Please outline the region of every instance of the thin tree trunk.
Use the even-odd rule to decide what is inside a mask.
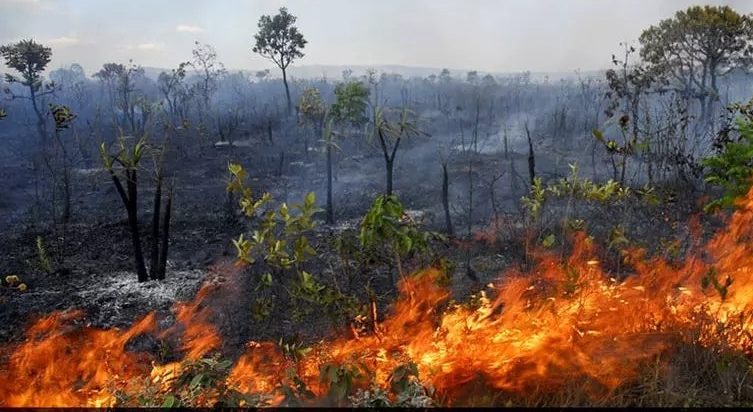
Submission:
[[[173,188],[171,187],[168,193],[163,221],[161,245],[159,264],[158,277],[159,280],[164,280],[166,273],[166,266],[169,242],[169,232],[171,219]]]
[[[287,78],[286,69],[283,68],[282,71],[283,77],[283,81],[285,89],[287,102],[287,113],[289,117],[292,113],[292,105]]]
[[[136,170],[126,171],[128,179],[127,183],[128,193],[128,201],[127,206],[129,226],[131,232],[138,280],[140,282],[144,282],[148,280],[148,275],[146,269],[140,238],[138,223],[138,218],[137,209],[138,205],[137,200],[137,174]]]
[[[330,144],[328,144],[326,150],[327,174],[327,223],[331,224],[335,224],[333,205],[333,199],[332,168],[332,149]]]
[[[270,144],[274,144],[272,130],[272,123],[271,119],[269,119],[267,124],[267,128],[268,140],[269,140]]]
[[[445,162],[442,166],[443,172],[442,195],[442,202],[444,210],[445,218],[446,231],[448,235],[452,236],[454,232],[452,224],[450,211],[449,204],[449,181],[448,174],[447,165]]]
[[[535,156],[532,141],[531,135],[527,123],[525,125],[525,129],[527,137],[529,149],[528,159],[528,163],[529,175],[531,186],[533,186],[536,177],[535,170]]]
[[[153,207],[152,234],[150,270],[150,277],[153,279],[159,279],[160,275],[158,266],[159,258],[159,250],[160,238],[159,236],[162,190],[162,165],[158,166],[155,191]]]
[[[388,196],[392,195],[393,189],[393,167],[394,163],[392,159],[390,159],[386,161],[386,180],[387,178],[386,195]]]

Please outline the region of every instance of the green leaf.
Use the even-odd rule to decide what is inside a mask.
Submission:
[[[545,237],[542,241],[542,245],[546,248],[551,248],[554,244],[556,239],[554,234],[549,234],[549,235]]]
[[[232,174],[236,176],[244,170],[240,164],[233,163],[229,163],[228,168],[228,169],[230,172]]]
[[[171,394],[166,396],[161,406],[161,407],[166,408],[173,408],[176,404],[176,399],[174,395]]]
[[[202,382],[204,375],[202,374],[196,374],[198,375],[194,376],[189,385],[189,388],[193,390],[194,389],[198,388]]]
[[[592,132],[592,134],[598,141],[603,142],[604,142],[604,136],[602,131],[598,129],[593,129]]]

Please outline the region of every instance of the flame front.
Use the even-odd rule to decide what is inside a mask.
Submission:
[[[584,235],[575,236],[573,253],[564,260],[553,254],[542,253],[532,271],[507,273],[473,305],[448,305],[450,293],[435,282],[439,272],[430,268],[400,283],[400,294],[391,311],[372,334],[320,342],[298,359],[286,357],[274,343],[252,343],[227,374],[226,384],[242,392],[269,394],[273,405],[282,402],[281,388],[289,370],[293,369],[316,397],[324,397],[327,389],[318,377],[324,364],[359,364],[372,372],[371,383],[387,388],[392,370],[409,361],[417,365],[422,384],[431,385],[447,404],[461,404],[470,383],[482,381],[486,388],[510,393],[555,390],[573,381],[586,381],[594,394],[611,391],[636,378],[641,365],[669,353],[681,342],[726,347],[750,355],[752,342],[753,262],[753,190],[721,231],[681,263],[674,264],[658,258],[648,258],[642,250],[631,251],[626,259],[635,272],[623,280],[615,280],[601,269],[594,247]],[[71,322],[81,315],[57,313],[39,320],[28,330],[26,342],[13,349],[0,377],[0,406],[113,406],[118,391],[138,391],[139,376],[167,384],[179,372],[180,364],[157,365],[149,355],[129,352],[125,344],[140,334],[157,334],[154,315],[149,315],[126,331],[71,327]],[[196,360],[220,346],[220,338],[201,303],[212,290],[203,287],[194,302],[178,305],[178,317],[186,359]]]

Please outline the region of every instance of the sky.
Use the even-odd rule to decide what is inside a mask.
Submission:
[[[701,1],[669,0],[269,0],[0,0],[0,45],[30,37],[53,48],[52,69],[79,62],[90,74],[107,62],[127,63],[130,59],[145,67],[172,68],[189,59],[195,41],[214,45],[220,61],[229,69],[256,70],[275,66],[250,50],[259,17],[264,14],[274,14],[282,5],[299,18],[297,25],[308,41],[303,59],[293,65],[398,65],[477,70],[487,72],[558,72],[602,69],[609,66],[612,54],[620,51],[620,41],[636,42],[642,30],[682,9],[695,4],[726,4],[743,13],[753,13],[753,0]]]

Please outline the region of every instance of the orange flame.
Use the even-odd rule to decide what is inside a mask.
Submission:
[[[641,363],[671,351],[678,341],[690,341],[706,345],[723,345],[750,354],[753,328],[753,190],[721,231],[679,265],[658,258],[648,258],[643,250],[632,250],[625,259],[635,272],[620,282],[601,269],[595,248],[583,234],[576,236],[572,254],[564,261],[553,253],[542,252],[534,269],[526,273],[509,271],[487,292],[481,292],[477,306],[449,304],[449,291],[437,285],[438,271],[427,269],[400,283],[400,294],[389,316],[380,323],[376,334],[321,342],[297,360],[286,356],[274,343],[251,343],[229,372],[226,383],[241,392],[270,394],[274,405],[283,402],[281,390],[291,369],[319,399],[325,396],[328,388],[318,379],[321,368],[327,363],[360,365],[371,373],[373,383],[386,388],[394,368],[411,360],[417,365],[421,382],[432,387],[450,404],[462,403],[464,387],[481,379],[487,387],[502,391],[554,390],[572,380],[587,380],[594,391],[610,391],[636,378]],[[27,332],[27,341],[13,349],[0,377],[0,406],[113,406],[117,391],[139,391],[128,383],[135,377],[151,377],[152,381],[167,382],[179,374],[180,363],[153,366],[153,358],[126,351],[127,342],[140,334],[155,333],[155,315],[149,315],[128,330],[76,329],[69,325],[82,315],[57,313],[38,320]],[[205,286],[193,302],[177,305],[178,327],[159,334],[182,333],[186,359],[195,360],[220,347],[218,330],[209,323],[209,309],[201,305],[212,289]]]

